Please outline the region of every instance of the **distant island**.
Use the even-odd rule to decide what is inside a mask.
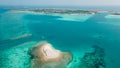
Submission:
[[[99,11],[86,10],[72,9],[26,9],[22,10],[10,10],[10,12],[30,12],[44,14],[94,14],[98,12]]]
[[[120,15],[120,12],[115,12],[110,15]]]

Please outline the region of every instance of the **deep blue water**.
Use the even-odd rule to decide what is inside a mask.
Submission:
[[[97,45],[105,49],[106,55],[106,59],[108,66],[108,68],[113,68],[115,66],[118,68],[120,67],[119,64],[120,58],[119,60],[120,54],[119,56],[120,48],[120,24],[119,26],[120,19],[113,18],[109,19],[104,17],[108,15],[111,13],[98,13],[94,15],[85,21],[84,22],[67,20],[59,20],[57,19],[62,17],[61,16],[47,15],[23,13],[6,12],[6,10],[2,9],[0,9],[0,49],[3,50],[4,48],[5,53],[11,51],[6,49],[11,49],[15,47],[19,49],[19,48],[23,47],[23,49],[28,47],[27,45],[21,46],[24,43],[32,41],[38,42],[39,41],[47,41],[51,43],[54,47],[63,51],[68,51],[72,52],[75,57],[78,58],[80,54],[79,52],[81,49],[83,50],[88,48],[94,45]],[[32,34],[32,36],[13,40],[10,39],[13,38],[26,34],[30,34],[28,33]],[[20,56],[19,53],[15,56]],[[30,46],[31,46],[31,44],[27,44]],[[115,62],[110,62],[110,61],[114,61]],[[14,66],[11,68],[15,68]],[[11,55],[12,53],[8,54]],[[2,55],[3,57],[5,56],[3,55]],[[9,57],[8,55],[7,59]],[[77,52],[77,57],[76,55]],[[14,57],[17,58],[19,57]],[[4,64],[3,67],[4,68]],[[2,51],[1,52],[2,54]]]

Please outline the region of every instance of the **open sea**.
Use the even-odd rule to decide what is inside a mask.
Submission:
[[[79,65],[80,58],[82,58],[86,52],[92,52],[93,50],[92,46],[96,45],[104,49],[105,53],[105,58],[104,56],[106,68],[120,68],[120,15],[111,17],[110,14],[112,13],[108,12],[105,12],[93,14],[83,15],[84,14],[78,15],[58,14],[57,15],[53,14],[39,14],[23,12],[9,12],[10,8],[4,9],[6,8],[0,8],[0,68],[30,68],[30,61],[31,59],[29,53],[28,55],[28,50],[41,41],[46,41],[52,44],[54,48],[55,48],[64,52],[64,51],[71,52],[73,55],[73,60],[69,65],[67,68],[80,68],[76,65]],[[104,67],[99,67],[102,68]]]

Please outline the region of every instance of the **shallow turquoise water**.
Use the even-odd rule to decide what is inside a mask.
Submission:
[[[120,54],[119,56],[120,49],[120,45],[119,47],[120,41],[120,24],[119,26],[120,19],[118,18],[107,18],[105,17],[111,13],[98,13],[94,15],[83,21],[67,20],[60,20],[58,19],[62,17],[59,15],[48,15],[36,14],[20,12],[0,12],[0,51],[1,49],[0,56],[1,60],[0,65],[0,67],[5,68],[29,68],[30,64],[30,57],[27,52],[28,52],[29,48],[30,48],[40,41],[47,41],[51,43],[56,49],[60,49],[62,51],[69,51],[73,54],[74,58],[73,60],[75,60],[79,61],[79,58],[83,56],[85,52],[87,52],[92,51],[92,50],[91,46],[96,45],[97,45],[105,49],[106,55],[105,59],[107,68],[119,68],[120,66]],[[72,63],[71,66],[71,68],[75,68],[74,65],[74,63]],[[32,34],[29,36],[25,36],[25,34]]]

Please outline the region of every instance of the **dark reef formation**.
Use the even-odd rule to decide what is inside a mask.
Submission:
[[[105,54],[104,49],[98,46],[94,45],[94,47],[93,45],[94,51],[90,53],[85,53],[85,54],[81,60],[81,63],[78,68],[101,68],[99,67],[105,68],[106,67],[105,64],[104,58]]]

